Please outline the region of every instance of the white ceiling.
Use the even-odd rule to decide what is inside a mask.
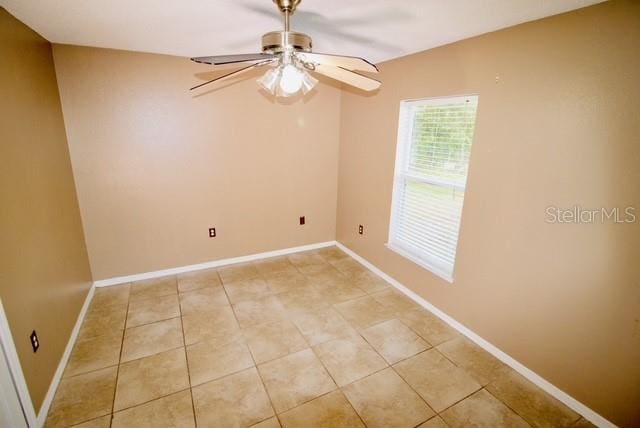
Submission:
[[[276,6],[269,0],[1,0],[0,5],[52,42],[186,56],[198,56],[237,53],[251,53],[260,51],[260,36],[266,32],[281,29],[282,25]],[[602,0],[303,0],[293,18],[292,27],[313,37],[315,52],[362,56],[376,63],[484,33],[597,3]]]

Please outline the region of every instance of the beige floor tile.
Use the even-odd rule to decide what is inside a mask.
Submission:
[[[169,427],[182,428],[195,427],[195,423],[190,390],[185,390],[141,405],[118,412],[113,415],[113,419],[112,428],[150,427]]]
[[[411,310],[398,312],[397,316],[402,322],[413,330],[425,340],[433,346],[439,345],[439,344],[457,337],[459,335],[456,331],[434,315],[423,309],[413,309]]]
[[[501,402],[485,390],[483,389],[442,412],[440,415],[449,427],[456,428],[464,428],[469,426],[490,428],[499,427],[521,427],[525,428],[529,426],[524,420]]]
[[[125,362],[163,352],[172,349],[184,346],[181,320],[180,317],[132,328],[125,331],[122,349],[122,362]]]
[[[177,293],[177,283],[176,276],[168,276],[166,277],[158,278],[140,281],[136,282],[131,285],[130,299],[133,300],[169,295]]]
[[[249,262],[250,263],[243,263],[225,266],[218,268],[218,272],[221,279],[224,284],[234,282],[255,278],[258,278],[260,275],[254,264]]]
[[[121,305],[125,305],[128,303],[130,294],[131,286],[130,284],[119,285],[104,287],[98,287],[95,289],[91,304],[93,306],[103,307],[115,305],[117,306]]]
[[[319,254],[314,251],[306,251],[308,252],[303,252],[291,254],[288,257],[289,261],[298,269],[303,267],[314,266],[324,266],[328,263]]]
[[[343,387],[342,391],[368,427],[378,427],[382,428],[391,427],[403,427],[412,428],[436,414],[429,407],[393,369],[388,368]]]
[[[291,291],[281,293],[277,295],[278,299],[282,302],[288,313],[295,314],[310,312],[330,307],[330,304],[322,294],[312,286],[303,286]]]
[[[410,329],[396,319],[376,324],[361,331],[362,335],[376,351],[386,359],[388,363],[393,364],[399,361],[410,357],[429,348],[428,344]]]
[[[511,369],[496,358],[463,336],[461,336],[441,344],[437,348],[440,352],[457,365],[463,368],[479,383],[483,386],[503,376]]]
[[[193,395],[197,424],[204,427],[248,427],[275,415],[259,376],[254,367],[240,372],[193,388]]]
[[[333,262],[349,258],[349,255],[344,252],[337,247],[333,246],[334,247],[329,247],[317,250],[317,254],[319,255],[324,259],[329,262]]]
[[[127,316],[127,328],[143,325],[180,316],[180,310],[178,298],[177,294],[169,294],[171,295],[134,300],[130,303]]]
[[[311,349],[307,349],[279,359],[259,365],[258,369],[277,413],[281,413],[335,389],[336,385],[331,378]]]
[[[106,415],[77,425],[73,425],[73,428],[110,428],[111,424],[111,415]]]
[[[395,289],[388,288],[390,289],[371,294],[371,296],[384,306],[387,307],[396,312],[403,312],[414,309],[422,309],[419,305],[405,295]]]
[[[114,409],[116,411],[135,406],[185,389],[189,388],[188,372],[184,348],[179,348],[121,364],[119,372],[115,398]]]
[[[346,279],[337,281],[317,284],[313,285],[325,298],[328,301],[332,304],[334,304],[366,296],[367,294],[359,288],[353,285]]]
[[[394,318],[392,311],[382,305],[371,297],[367,296],[335,305],[336,309],[340,312],[343,317],[355,327],[359,329],[365,328],[374,324]]]
[[[395,370],[416,390],[432,409],[438,413],[482,387],[462,369],[457,367],[443,356],[437,350],[431,349],[394,365]]]
[[[229,302],[222,286],[213,286],[179,294],[182,316],[191,315],[200,312],[208,312],[215,311],[219,308],[229,306]]]
[[[346,337],[329,341],[316,346],[313,349],[339,386],[343,386],[355,381],[382,369],[388,366],[384,359],[378,355],[364,339],[357,334]]]
[[[124,329],[127,315],[127,303],[115,305],[107,305],[103,306],[99,304],[92,303],[85,317],[79,333],[79,338],[88,338],[105,334]]]
[[[278,272],[267,274],[266,273],[265,278],[271,290],[275,293],[280,293],[295,290],[308,284],[308,279],[295,269],[291,271]]]
[[[291,264],[286,256],[282,256],[280,257],[276,257],[255,261],[254,265],[258,271],[262,275],[266,275],[281,272],[291,272],[295,271],[295,267]]]
[[[297,266],[297,270],[303,274],[308,277],[327,274],[329,275],[337,273],[337,270],[331,265],[323,260],[323,264],[313,264]]]
[[[313,312],[300,312],[292,314],[292,319],[299,329],[302,334],[310,345],[315,345],[346,336],[357,334],[353,328],[349,325],[339,313],[332,308],[327,307]]]
[[[326,270],[318,273],[308,274],[306,276],[310,285],[323,285],[328,283],[341,282],[345,282],[349,280],[349,278],[334,268],[330,264],[325,266],[329,266],[330,270]]]
[[[112,410],[113,396],[116,383],[117,367],[108,368],[64,379],[60,383],[57,390],[47,419],[46,426],[51,427],[69,426],[110,414]]]
[[[241,338],[240,328],[237,322],[233,311],[230,306],[215,308],[213,311],[198,313],[182,317],[185,341],[186,345],[190,345],[202,341],[213,341],[219,346],[233,342]]]
[[[352,284],[356,286],[366,292],[370,294],[390,289],[390,285],[386,281],[369,271],[366,271],[352,277],[351,280]]]
[[[280,415],[283,428],[315,428],[319,427],[334,428],[343,428],[364,427],[364,425],[354,410],[344,396],[340,391],[334,391],[284,413]]]
[[[119,363],[120,353],[123,335],[123,330],[115,330],[115,331],[99,336],[78,339],[74,347],[64,373],[64,377],[74,376],[80,374],[116,365]]]
[[[361,264],[355,260],[349,257],[347,258],[331,262],[332,265],[338,270],[349,277],[355,277],[360,275],[369,270]]]
[[[280,428],[281,426],[277,418],[276,417],[272,417],[256,424],[251,426],[251,428]]]
[[[430,419],[422,424],[419,425],[418,428],[448,428],[447,424],[438,416],[434,416],[434,417]]]
[[[257,364],[276,359],[304,349],[309,346],[294,324],[287,320],[279,321],[262,324],[250,327],[243,331],[245,339]]]
[[[220,378],[243,370],[252,367],[254,363],[250,353],[246,345],[241,341],[232,342],[228,344],[220,346],[215,342],[205,341],[187,347],[187,356],[191,385],[194,386]]]
[[[229,300],[232,304],[248,300],[256,300],[267,297],[273,293],[273,292],[267,283],[263,279],[257,278],[228,283],[225,283],[224,287],[227,293]]]
[[[221,286],[221,281],[216,269],[205,269],[196,271],[179,274],[177,278],[178,291],[181,293],[203,288],[210,287]]]
[[[243,301],[233,305],[233,310],[241,327],[245,329],[254,325],[286,319],[285,309],[278,298],[274,296],[269,297],[258,300]]]
[[[510,371],[504,376],[485,387],[489,392],[516,412],[534,427],[569,427],[579,419],[579,415],[559,401],[543,391],[514,371]]]

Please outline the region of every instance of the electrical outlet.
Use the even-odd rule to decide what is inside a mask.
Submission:
[[[299,219],[299,224],[301,225],[305,225],[305,216],[301,216]]]
[[[361,235],[363,235],[364,231],[364,229],[363,225],[359,225],[358,229],[358,233]]]
[[[30,336],[30,339],[34,354],[38,349],[39,347],[40,346],[36,331],[34,330],[33,330]]]
[[[209,237],[212,238],[216,237],[216,229],[214,228],[209,228]]]

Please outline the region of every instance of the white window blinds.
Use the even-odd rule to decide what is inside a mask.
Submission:
[[[453,273],[471,148],[475,124],[478,96],[466,96],[406,101],[401,102],[392,206],[388,247],[451,282],[453,281]]]

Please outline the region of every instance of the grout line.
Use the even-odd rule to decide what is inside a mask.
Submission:
[[[186,346],[187,348],[183,321],[182,308],[179,290],[177,274],[176,277],[176,289],[178,292],[178,305],[180,322],[182,334],[182,341],[183,345],[185,362],[186,362],[189,390],[191,401],[193,418],[194,422],[194,426],[197,427],[197,422],[195,406],[195,402],[193,396],[193,391],[189,363]],[[216,274],[218,275],[218,279],[220,279],[219,274],[216,269]]]
[[[257,373],[263,388],[272,408],[274,415],[279,424],[282,425],[277,413],[271,397],[258,368],[258,366],[251,350],[246,344],[244,333],[230,300],[226,289],[223,286],[223,290],[228,300],[235,320],[242,335],[242,340],[248,350],[253,362],[255,371]],[[261,279],[262,277],[261,273],[260,275]],[[222,280],[221,276],[219,280]]]
[[[484,389],[486,389],[485,388],[481,386],[480,388],[470,393],[451,404],[437,413],[439,415],[458,404]],[[498,401],[502,402],[501,400]],[[518,416],[520,416],[519,413]]]
[[[504,405],[515,414],[525,421],[525,422],[531,426],[532,426],[526,418],[506,403],[503,400],[491,393],[492,392],[485,387],[489,385],[488,383],[487,385],[483,386],[482,390],[483,389],[489,394],[497,400]],[[578,413],[578,418],[571,426],[575,425],[577,422],[582,416]]]
[[[213,379],[207,380],[201,383],[192,386],[192,389],[197,388],[203,385],[210,383],[219,381],[240,373],[250,369],[255,368],[255,366],[250,366],[252,367],[246,367],[226,374],[222,376],[217,377]],[[227,345],[223,345],[223,347],[239,343],[237,342],[231,342]],[[245,346],[247,345],[242,344]],[[193,345],[188,345],[191,346]]]
[[[119,364],[127,364],[144,359],[150,357],[161,354],[167,353],[171,351],[175,351],[176,350],[185,347],[183,346],[175,346],[175,347],[164,349],[160,351],[140,357],[125,361],[123,361]]]
[[[75,374],[71,376],[67,376],[62,378],[61,380],[66,380],[75,378],[81,376],[93,373],[110,368],[112,368],[117,367],[119,363],[115,363],[117,364],[112,364],[99,368],[89,370],[85,372]]]
[[[155,398],[127,407],[120,409],[119,410],[112,413],[112,418],[114,417],[116,413],[121,413],[128,410],[143,406],[150,403],[166,398],[170,396],[184,392],[190,389],[191,388],[185,388],[165,395],[163,395]]]
[[[120,351],[118,360],[118,364],[116,370],[116,376],[110,415],[109,425],[111,428],[113,421],[113,417],[115,410],[115,400],[117,392],[119,375],[120,367],[122,361],[122,357],[124,346],[124,339],[126,328],[128,316],[129,308],[131,300],[131,286],[128,291],[127,305],[127,309],[125,314],[124,327],[122,331],[122,339],[120,347]]]
[[[68,427],[71,428],[78,427],[83,424],[91,422],[96,421],[107,416],[111,417],[111,413],[107,413],[107,414],[102,415],[91,418],[92,419],[85,420],[81,422],[76,423]]]
[[[395,370],[394,365],[399,363],[399,362],[407,360],[429,350],[430,349],[425,350],[399,361],[395,362],[394,364],[390,364],[364,336],[359,332],[358,332],[365,341],[382,359],[388,366],[362,378],[354,381],[344,386],[349,385],[370,376],[374,374],[390,368],[409,388],[424,402],[426,406],[436,414],[438,414],[415,389]],[[376,325],[375,323],[371,326]],[[387,320],[382,322],[389,321]]]
[[[150,325],[175,319],[181,317],[181,315],[176,315],[178,316],[174,316],[166,318],[159,319],[130,327],[128,327],[124,329],[125,331],[129,330],[133,330],[141,327],[145,327]]]

